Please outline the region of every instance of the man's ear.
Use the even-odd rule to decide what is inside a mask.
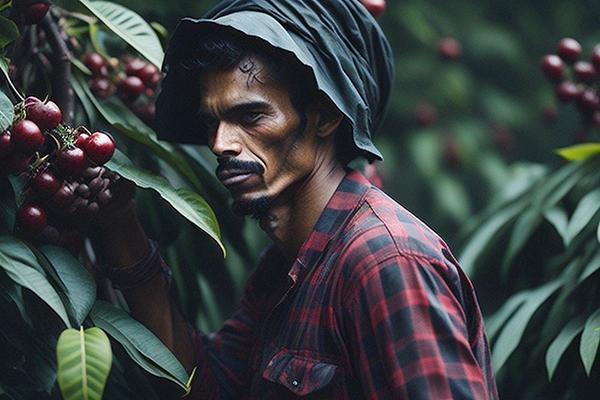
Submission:
[[[328,137],[336,131],[343,119],[343,114],[335,105],[329,97],[322,92],[319,92],[313,104],[315,106],[318,117],[316,135],[322,138]]]

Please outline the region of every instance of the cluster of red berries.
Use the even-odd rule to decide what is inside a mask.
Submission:
[[[157,87],[163,77],[157,67],[138,58],[129,58],[121,62],[109,63],[104,57],[97,53],[87,53],[84,59],[84,63],[94,75],[89,86],[98,97],[106,97],[117,94],[140,119],[151,125],[154,121],[155,111],[154,101]],[[124,69],[119,68],[120,65],[125,65]]]
[[[576,102],[577,106],[585,121],[600,125],[600,98],[598,92],[594,86],[600,76],[600,44],[594,47],[589,61],[579,60],[582,52],[582,47],[574,38],[563,38],[558,43],[556,54],[549,54],[542,57],[541,67],[545,75],[554,83],[556,97],[563,102]]]
[[[91,133],[84,127],[72,128],[62,123],[62,114],[60,108],[52,101],[43,101],[35,97],[29,97],[15,106],[15,120],[11,127],[0,134],[0,176],[10,174],[23,176],[27,181],[21,198],[23,199],[16,216],[16,230],[25,237],[43,242],[68,246],[76,235],[77,220],[92,216],[111,200],[110,183],[118,177],[101,166],[112,157],[115,150],[115,142],[109,134],[102,132]]]
[[[17,0],[13,2],[16,9],[22,18],[25,24],[38,24],[44,18],[48,11],[51,3],[47,0]]]

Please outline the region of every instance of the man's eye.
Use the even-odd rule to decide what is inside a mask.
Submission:
[[[262,118],[263,114],[259,112],[246,112],[241,116],[240,121],[242,124],[247,125],[255,124],[256,123]]]

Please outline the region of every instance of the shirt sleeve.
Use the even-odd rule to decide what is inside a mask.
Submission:
[[[272,272],[277,264],[269,249],[262,258],[257,268],[247,281],[244,294],[239,308],[231,318],[227,320],[219,331],[209,334],[191,328],[195,352],[195,364],[197,368],[191,393],[189,398],[194,399],[219,400],[238,399],[249,390],[250,374],[250,357],[265,315],[270,309],[272,300],[273,287],[279,283],[277,274]]]
[[[348,346],[353,365],[366,399],[478,399],[488,399],[496,397],[487,392],[484,374],[471,348],[469,339],[468,318],[459,300],[460,296],[443,265],[437,266],[425,258],[399,255],[394,255],[361,271],[349,288],[350,293],[344,306],[344,328],[349,334]]]

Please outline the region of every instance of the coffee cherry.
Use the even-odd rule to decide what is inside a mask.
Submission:
[[[74,142],[74,146],[84,149],[85,143],[85,142],[89,137],[90,135],[86,133],[82,133],[78,135]]]
[[[94,132],[84,143],[85,152],[88,159],[94,164],[101,165],[110,160],[115,150],[115,142],[110,136],[103,132]]]
[[[12,152],[13,146],[11,139],[11,132],[7,130],[0,134],[0,159],[6,156]]]
[[[370,14],[375,18],[377,18],[382,15],[385,9],[386,5],[386,4],[385,0],[361,0],[362,4],[366,7]]]
[[[133,100],[145,91],[145,87],[142,81],[139,77],[135,76],[127,76],[118,83],[117,90],[120,96],[129,101]]]
[[[566,62],[572,63],[577,60],[581,53],[582,49],[581,45],[575,39],[571,38],[562,38],[558,44],[557,49],[557,54]]]
[[[113,195],[110,189],[104,189],[98,193],[97,198],[98,203],[103,206],[104,205],[108,204],[111,200]]]
[[[62,186],[62,182],[51,172],[48,170],[44,170],[36,175],[33,179],[31,183],[31,187],[40,198],[45,199],[52,197],[58,190]]]
[[[156,72],[152,77],[149,82],[146,82],[146,85],[149,87],[155,88],[161,80],[162,78],[162,76],[160,72]]]
[[[154,65],[150,63],[148,63],[141,69],[134,72],[133,75],[138,77],[146,84],[150,83],[152,80],[155,74],[159,72],[157,67]]]
[[[26,24],[38,24],[44,17],[47,13],[49,8],[49,4],[45,2],[34,3],[29,5],[25,8],[23,13],[24,19]]]
[[[60,233],[56,228],[50,225],[46,225],[46,226],[41,232],[39,235],[38,239],[47,244],[56,245],[59,243]]]
[[[24,119],[15,124],[12,129],[12,143],[14,144],[15,148],[25,154],[32,154],[38,150],[44,142],[45,138],[37,125],[30,120]]]
[[[61,186],[55,193],[50,200],[50,204],[55,208],[63,210],[67,208],[74,201],[76,196],[72,185],[68,182],[64,182]]]
[[[429,103],[419,103],[415,108],[414,112],[414,116],[418,124],[424,127],[430,126],[436,122],[438,118],[438,113],[436,107]]]
[[[54,129],[62,120],[62,114],[60,109],[54,102],[50,101],[45,103],[36,97],[30,96],[25,101],[25,107],[27,118],[32,121],[43,131]]]
[[[581,91],[578,86],[574,83],[570,81],[562,81],[556,88],[556,94],[559,99],[564,102],[572,101],[579,97]]]
[[[141,70],[145,67],[146,67],[147,63],[137,58],[135,58],[127,62],[126,67],[126,74],[130,76],[135,76],[137,72]]]
[[[148,103],[138,106],[134,106],[133,110],[136,115],[145,122],[149,124],[153,123],[155,119],[155,103]]]
[[[84,240],[81,234],[78,230],[74,229],[63,229],[60,234],[59,245],[65,248],[69,251],[76,256],[80,253],[82,249],[84,244]]]
[[[600,69],[600,44],[599,44],[595,46],[592,51],[591,60],[594,66],[598,69]]]
[[[578,104],[583,111],[592,112],[596,110],[600,107],[600,99],[598,95],[595,90],[591,89],[585,89],[578,99]]]
[[[593,82],[596,79],[597,75],[596,69],[594,67],[591,63],[583,61],[579,61],[574,64],[573,69],[574,73],[578,80],[589,83]]]
[[[546,55],[542,58],[541,65],[543,71],[546,76],[553,81],[560,80],[562,77],[564,69],[564,64],[561,58],[556,55],[550,54],[552,55]]]
[[[452,137],[448,137],[444,142],[443,157],[444,162],[451,168],[457,168],[460,166],[461,162],[459,148],[458,144]]]
[[[96,77],[91,81],[90,86],[92,90],[97,96],[102,97],[107,97],[113,94],[116,89],[113,83],[108,79],[100,77]]]
[[[16,215],[16,222],[19,229],[22,233],[28,236],[34,236],[40,233],[47,225],[47,215],[45,211],[41,206],[31,203],[26,203],[19,208]]]
[[[79,175],[87,166],[85,153],[81,148],[75,147],[71,147],[73,148],[68,148],[57,151],[56,156],[56,166],[61,173],[68,176],[73,175]]]
[[[440,56],[444,59],[449,60],[454,60],[459,58],[462,54],[462,47],[460,43],[455,39],[450,37],[446,37],[439,40],[438,45],[438,52]]]
[[[85,58],[84,63],[92,73],[94,75],[106,75],[107,71],[107,63],[105,59],[100,54],[96,53],[88,53]]]

